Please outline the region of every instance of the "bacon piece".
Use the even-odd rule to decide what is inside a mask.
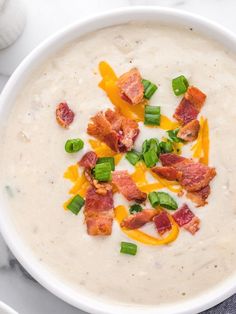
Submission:
[[[112,191],[112,185],[110,183],[106,182],[99,182],[92,176],[91,171],[90,169],[85,169],[85,171],[84,173],[86,178],[91,185],[96,189],[96,193],[99,194],[103,195],[107,194],[108,191]]]
[[[200,229],[199,223],[200,225],[200,219],[196,216],[194,216],[192,220],[188,223],[183,226],[183,227],[193,235]]]
[[[190,101],[185,98],[183,98],[180,103],[176,109],[174,114],[173,117],[177,120],[183,125],[184,125],[197,118],[199,112],[194,105]]]
[[[118,189],[123,196],[129,201],[135,201],[141,203],[146,200],[147,196],[147,194],[138,189],[138,188],[127,171],[114,171],[112,175],[112,182]]]
[[[174,165],[178,163],[183,161],[187,161],[187,158],[183,157],[182,156],[170,153],[164,153],[166,154],[161,154],[160,156],[160,160],[163,166],[167,166],[167,167],[171,166],[174,167]]]
[[[184,97],[192,103],[193,103],[196,109],[200,112],[201,109],[205,101],[206,97],[206,95],[201,91],[197,88],[193,86],[189,86],[187,92],[186,92]]]
[[[139,133],[138,125],[136,121],[126,118],[121,115],[117,112],[116,112],[109,109],[105,112],[105,115],[107,119],[111,124],[113,130],[115,130],[118,134],[118,144],[119,150],[120,152],[124,152],[130,150],[133,146],[134,142],[136,139]]]
[[[87,169],[91,169],[94,168],[98,159],[97,154],[95,152],[91,151],[90,151],[86,153],[79,162],[79,165]]]
[[[142,83],[142,78],[138,69],[134,68],[120,76],[118,80],[117,85],[120,90],[121,96],[122,98],[125,97],[129,99],[129,100],[132,104],[136,104],[140,103],[143,99],[144,93],[144,87]]]
[[[198,120],[192,120],[179,129],[177,136],[183,140],[187,142],[191,142],[197,139],[200,128],[200,125]]]
[[[203,188],[200,190],[193,192],[187,192],[186,197],[190,199],[195,203],[196,203],[197,207],[203,206],[208,203],[207,202],[206,200],[210,194],[210,187],[208,184],[207,186]]]
[[[109,191],[104,195],[97,194],[94,187],[90,187],[86,193],[85,208],[84,212],[85,216],[85,221],[87,225],[87,233],[94,236],[97,235],[110,235],[112,231],[113,215],[114,217],[113,209],[114,205],[113,204],[113,196],[111,191]]]
[[[182,172],[181,172],[176,169],[172,167],[167,167],[168,166],[164,167],[156,167],[152,168],[152,171],[158,175],[166,179],[167,180],[174,181],[178,181],[180,180],[182,176]]]
[[[181,208],[176,211],[172,216],[179,226],[181,227],[186,224],[190,222],[193,218],[194,217],[194,213],[190,210],[187,204],[184,204]]]
[[[153,217],[157,214],[157,211],[155,210],[149,209],[145,209],[145,210],[129,216],[121,222],[121,227],[124,227],[128,229],[137,229],[141,227],[145,224],[151,221]]]
[[[104,142],[113,150],[117,152],[118,152],[118,135],[116,131],[112,130],[112,126],[111,125],[104,115],[103,112],[98,112],[95,116],[91,118],[92,122],[93,123],[89,123],[87,130],[88,134],[93,136]]]
[[[93,136],[104,142],[113,150],[117,152],[124,152],[130,150],[133,146],[136,139],[139,133],[138,123],[130,119],[126,118],[117,112],[111,111],[113,110],[108,109],[105,113],[101,112],[97,113],[94,117],[91,118],[92,122],[88,126],[87,130],[88,134]]]
[[[171,166],[181,172],[182,172],[182,176],[179,181],[181,186],[182,186],[188,191],[196,191],[200,190],[208,185],[211,180],[215,177],[216,173],[215,169],[207,166],[201,163],[192,161],[191,159],[186,158],[173,154],[162,154],[160,157],[161,163],[162,161],[163,166]]]
[[[187,163],[183,162],[175,166],[178,170],[182,172],[182,177],[180,181],[180,183],[186,190],[190,192],[194,191],[198,191],[207,186],[214,177],[215,177],[216,173],[215,168],[211,168],[205,165],[198,162],[194,163],[195,162],[191,162]]]
[[[166,212],[164,211],[157,215],[153,218],[153,220],[154,222],[157,230],[160,235],[162,235],[166,232],[172,229],[172,226],[169,218]]]
[[[71,123],[73,122],[74,118],[74,112],[71,110],[66,102],[62,102],[64,103],[60,103],[56,108],[56,119],[59,125],[60,125],[64,128],[68,128]]]

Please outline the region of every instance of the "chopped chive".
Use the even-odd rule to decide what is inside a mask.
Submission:
[[[168,140],[167,142],[160,142],[159,146],[162,153],[171,153],[173,150],[173,146],[171,142],[171,141]]]
[[[155,165],[158,161],[158,157],[156,151],[153,149],[151,149],[149,150],[143,154],[143,158],[145,163],[148,168],[155,166]]]
[[[159,143],[158,139],[154,138],[151,138],[149,141],[149,150],[154,149],[158,156],[160,154],[160,150]]]
[[[141,212],[143,209],[141,205],[137,204],[134,204],[130,206],[129,210],[130,214],[134,214],[138,212]]]
[[[137,251],[137,245],[132,243],[126,242],[121,242],[121,244],[120,253],[132,255],[136,255]]]
[[[159,199],[159,202],[160,206],[161,206],[170,210],[176,210],[178,208],[178,204],[176,202],[168,193],[164,192],[156,192]]]
[[[158,139],[154,138],[150,138],[152,139],[146,140],[144,141],[142,145],[142,154],[143,154],[149,150],[152,149],[154,149],[156,152],[158,156],[160,152],[159,143]]]
[[[172,88],[174,92],[175,95],[178,96],[183,94],[187,91],[189,84],[185,76],[183,75],[180,76],[173,79],[172,80]]]
[[[111,166],[110,162],[104,162],[106,163],[102,163],[96,164],[96,165],[93,170],[94,176],[96,180],[101,181],[109,181],[111,178]]]
[[[154,208],[158,206],[160,202],[159,199],[158,194],[157,196],[157,192],[154,191],[148,194],[148,198],[152,206],[153,208],[154,206]]]
[[[111,166],[111,170],[114,171],[115,169],[115,162],[114,157],[100,157],[99,159],[98,157],[97,164],[99,164],[109,162]]]
[[[140,155],[137,151],[133,150],[132,150],[128,152],[127,153],[125,157],[132,165],[136,165],[136,164],[140,159]]]
[[[144,79],[143,78],[142,83],[144,87],[144,96],[146,99],[150,99],[156,91],[158,89],[157,85],[153,84],[151,81]]]
[[[77,138],[79,139],[70,139],[66,141],[65,145],[65,149],[67,153],[74,153],[79,151],[84,147],[84,143],[81,139]]]
[[[184,141],[180,138],[179,139],[177,135],[179,131],[179,128],[178,128],[174,130],[168,130],[167,133],[169,137],[172,141],[177,143],[182,142]]]
[[[161,119],[160,110],[160,106],[150,106],[146,105],[145,107],[145,111],[144,124],[147,125],[160,125],[160,117]]]
[[[79,194],[75,196],[70,202],[67,206],[67,207],[70,211],[76,215],[79,213],[85,202],[83,198],[79,195]]]
[[[142,154],[143,154],[148,151],[150,147],[149,140],[145,140],[142,145]]]

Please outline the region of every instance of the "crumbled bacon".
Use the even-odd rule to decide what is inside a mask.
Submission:
[[[95,187],[90,187],[87,191],[86,195],[85,208],[84,212],[85,216],[85,221],[87,225],[87,233],[90,235],[110,235],[112,231],[113,215],[114,217],[113,209],[114,205],[113,204],[113,196],[111,191],[109,191],[104,195],[98,194],[94,188]]]
[[[73,122],[74,118],[74,112],[71,110],[66,102],[62,102],[64,103],[60,103],[56,108],[56,119],[59,125],[60,125],[64,128],[68,128],[71,123]]]
[[[90,169],[85,169],[85,171],[84,173],[87,180],[96,190],[96,193],[99,194],[103,195],[107,194],[108,191],[112,191],[112,185],[108,182],[99,182],[93,177]]]
[[[105,113],[101,112],[97,113],[95,116],[91,118],[92,122],[93,123],[89,123],[87,130],[88,134],[93,136],[104,142],[113,150],[117,152],[125,152],[131,150],[137,137],[139,133],[138,123],[130,119],[126,118],[119,113],[108,109]]]
[[[182,156],[170,153],[164,153],[166,154],[161,154],[160,156],[160,160],[163,166],[172,167],[170,166],[174,167],[175,165],[176,164],[183,161],[187,161],[187,158],[183,157]]]
[[[112,175],[112,182],[118,189],[123,196],[129,201],[135,201],[140,203],[146,200],[147,196],[147,194],[138,189],[137,185],[135,183],[127,171],[114,171]]]
[[[182,172],[181,172],[176,169],[172,167],[168,167],[166,166],[164,167],[156,167],[152,168],[152,171],[158,175],[168,180],[173,181],[178,181],[180,180],[182,176]]]
[[[200,128],[200,125],[198,120],[192,120],[180,128],[177,135],[178,137],[187,142],[191,142],[197,139]]]
[[[206,97],[206,95],[197,88],[193,86],[189,86],[184,96],[176,109],[175,113],[174,113],[173,117],[179,121],[181,125],[185,125],[192,121],[197,119],[198,114],[200,111],[205,101]]]
[[[193,103],[196,109],[200,112],[201,109],[205,101],[206,97],[206,95],[201,91],[197,88],[193,86],[189,86],[187,92],[186,92],[184,97],[192,103]]]
[[[203,188],[200,190],[193,192],[187,192],[186,197],[192,200],[197,206],[198,207],[203,206],[208,203],[207,202],[206,200],[210,194],[210,187],[208,184],[207,186]]]
[[[194,216],[192,220],[188,223],[183,226],[183,227],[193,235],[200,229],[200,219],[198,217]]]
[[[175,113],[174,113],[173,117],[180,122],[180,124],[184,125],[197,118],[199,112],[191,102],[185,98],[183,98],[180,103],[176,109]]]
[[[153,220],[155,224],[157,230],[160,235],[161,235],[168,231],[172,229],[172,226],[169,218],[166,212],[164,211],[154,217]]]
[[[176,211],[172,216],[179,226],[181,227],[186,224],[190,222],[193,218],[194,217],[194,213],[190,210],[187,204],[184,204],[181,208]]]
[[[215,169],[207,166],[199,162],[195,162],[190,159],[186,158],[173,154],[162,154],[160,157],[161,163],[162,161],[163,166],[167,166],[172,167],[181,172],[182,176],[179,181],[181,186],[182,186],[188,191],[196,191],[200,190],[208,185],[211,180],[215,177],[216,173]]]
[[[104,142],[113,150],[117,152],[119,151],[118,148],[118,137],[117,132],[113,130],[111,125],[103,113],[104,112],[98,112],[95,116],[91,118],[92,122],[93,123],[89,123],[87,130],[88,134],[95,137]]]
[[[120,76],[118,80],[117,85],[120,90],[121,97],[124,99],[128,99],[128,102],[131,102],[132,104],[136,104],[140,103],[143,99],[144,93],[144,87],[142,83],[142,79],[139,71],[135,68],[134,68]]]
[[[91,151],[90,151],[86,153],[79,162],[79,165],[87,169],[91,169],[94,168],[98,159],[98,158],[95,152]]]
[[[157,214],[157,211],[155,210],[149,209],[145,209],[145,210],[129,216],[121,222],[121,227],[124,227],[128,229],[137,229],[141,227],[145,224],[151,221],[153,217]]]

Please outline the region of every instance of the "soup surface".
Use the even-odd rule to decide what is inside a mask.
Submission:
[[[234,191],[236,184],[236,167],[235,145],[236,123],[236,66],[235,57],[219,44],[197,34],[191,29],[181,29],[153,24],[130,24],[103,29],[85,36],[63,48],[44,62],[31,76],[16,99],[1,140],[0,169],[0,182],[11,211],[11,215],[20,237],[32,251],[36,258],[62,281],[79,292],[95,295],[111,302],[141,304],[146,305],[179,302],[205,292],[235,272],[236,258],[236,244],[234,237],[236,230],[236,197]],[[175,96],[171,88],[171,79],[183,73],[195,85],[207,94],[207,100],[201,112],[208,120],[210,131],[210,148],[209,165],[214,166],[218,172],[211,184],[211,194],[205,207],[194,208],[190,200],[178,200],[187,202],[196,215],[201,219],[201,228],[194,236],[182,229],[177,240],[165,246],[150,246],[138,243],[138,252],[136,256],[119,254],[120,241],[130,241],[114,220],[112,236],[94,237],[87,234],[82,211],[76,216],[63,209],[63,204],[69,197],[68,191],[73,184],[62,176],[69,165],[74,164],[91,148],[88,141],[89,137],[86,131],[89,118],[98,111],[114,107],[102,89],[98,87],[101,77],[98,70],[98,64],[105,59],[119,75],[136,66],[145,78],[158,84],[158,90],[152,97],[152,104],[161,106],[162,113],[171,118],[180,98]],[[55,121],[55,108],[61,101],[67,101],[71,108],[75,113],[75,119],[68,129],[61,128]],[[140,132],[134,147],[140,151],[143,141],[147,138],[156,137],[161,138],[166,132],[159,128],[147,128],[140,123]],[[65,153],[64,144],[68,138],[82,138],[86,146],[79,153],[71,154]],[[126,169],[132,173],[134,169],[123,156],[116,169]],[[115,206],[129,203],[119,194],[115,194]],[[191,156],[191,150],[185,147],[182,152],[186,156]]]

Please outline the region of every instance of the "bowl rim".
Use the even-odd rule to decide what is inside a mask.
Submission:
[[[48,51],[53,51],[53,46],[55,46],[55,51],[64,45],[58,43],[70,37],[66,42],[68,42],[85,34],[106,27],[126,23],[131,20],[144,21],[148,18],[157,18],[161,22],[168,21],[168,24],[179,25],[194,25],[201,32],[206,31],[207,34],[218,41],[222,41],[223,45],[227,45],[231,46],[230,50],[236,50],[236,38],[235,34],[224,27],[218,24],[198,15],[184,11],[170,8],[155,6],[135,6],[131,7],[125,7],[96,14],[73,23],[52,35],[35,48],[21,63],[14,72],[5,86],[0,96],[0,117],[9,103],[12,102],[12,91],[19,89],[20,82],[40,59],[45,60]],[[35,279],[47,289],[61,299],[74,306],[90,313],[99,314],[138,314],[144,313],[149,314],[189,314],[199,312],[211,307],[219,303],[236,292],[236,274],[220,283],[220,284],[201,295],[179,303],[165,306],[135,307],[135,305],[120,305],[117,303],[111,304],[103,299],[96,301],[92,297],[76,294],[64,284],[63,284],[39,264],[27,248],[21,243],[20,239],[16,239],[17,234],[6,212],[3,203],[0,206],[0,230],[6,242],[15,256],[19,261]],[[77,34],[79,30],[82,34]]]

